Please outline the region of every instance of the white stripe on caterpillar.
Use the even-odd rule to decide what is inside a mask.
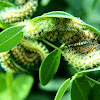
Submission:
[[[21,21],[29,16],[33,15],[33,11],[34,13],[36,11],[37,3],[37,2],[33,0],[29,0],[27,3],[21,6],[13,7],[8,7],[10,8],[6,7],[3,12],[2,10],[0,13],[0,22],[5,23],[12,23],[16,22]]]

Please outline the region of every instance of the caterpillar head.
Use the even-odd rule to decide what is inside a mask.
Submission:
[[[42,43],[38,43],[37,41],[32,42],[32,41],[25,39],[23,39],[20,44],[15,47],[11,50],[3,53],[1,53],[1,66],[7,71],[14,72],[23,70],[21,71],[27,71],[38,70],[39,67],[41,63],[48,54],[48,50],[47,49]]]

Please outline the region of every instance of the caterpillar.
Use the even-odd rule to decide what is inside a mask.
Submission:
[[[33,15],[33,12],[35,12],[37,7],[37,2],[33,0],[28,0],[28,2],[23,5],[14,7],[5,7],[3,12],[2,10],[0,13],[0,22],[3,23],[13,23],[21,21],[23,21],[23,19],[27,18],[29,16]]]
[[[23,69],[31,71],[32,70],[38,70],[39,67],[41,63],[48,54],[48,49],[41,43],[36,42],[38,41],[32,41],[28,39],[23,39],[20,44],[17,45],[17,46],[10,50],[6,52],[0,54],[1,58],[1,67],[2,67],[6,70],[4,71],[14,72],[21,71]]]
[[[67,42],[67,44],[70,44],[79,42],[84,40],[85,41],[90,40],[88,41],[92,40],[96,40],[99,38],[94,34],[95,33],[89,30],[83,30],[84,26],[84,22],[80,20],[77,18],[70,19],[53,17],[52,18],[50,17],[42,17],[40,18],[38,19],[40,20],[37,19],[31,22],[23,29],[23,33],[24,37],[35,38],[40,39],[38,38],[43,38],[48,40],[51,41],[60,41],[58,42],[63,43]]]
[[[64,50],[63,55],[65,59],[66,60],[75,67],[81,70],[89,69],[90,68],[94,68],[98,66],[99,64],[100,66],[100,44],[96,42],[92,42],[94,43],[90,43],[82,45],[81,46],[81,42],[80,45],[75,46],[71,46],[65,49]]]

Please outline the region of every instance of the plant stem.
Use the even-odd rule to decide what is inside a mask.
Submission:
[[[59,48],[46,40],[41,38],[39,38],[39,39],[47,44],[55,49],[62,51],[59,49]]]
[[[8,92],[10,96],[10,100],[14,100],[13,99],[12,87],[13,75],[14,74],[7,72],[6,73],[6,82],[8,90]]]
[[[84,74],[85,77],[90,81],[98,85],[100,85],[100,82],[97,81],[91,78]]]

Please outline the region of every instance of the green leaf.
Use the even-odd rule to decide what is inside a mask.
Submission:
[[[0,0],[0,9],[2,10],[6,7],[12,7],[15,6],[11,3],[6,1]]]
[[[48,18],[48,17],[52,18],[53,17],[58,18],[62,18],[73,19],[75,17],[70,14],[66,12],[60,11],[51,11],[53,12],[46,13],[41,16],[36,17],[31,20],[30,22],[32,23],[34,21],[40,20],[42,18]]]
[[[39,76],[40,82],[42,85],[46,85],[54,76],[57,71],[58,68],[60,63],[61,53],[59,50],[55,50],[51,52],[45,59],[42,63],[39,70]]]
[[[14,80],[13,85],[13,90],[14,100],[25,100],[25,99],[28,95],[32,87],[34,80],[32,76],[23,74],[24,75],[21,75]],[[17,93],[17,97],[16,95]]]
[[[88,24],[86,24],[84,25],[88,28],[86,29],[89,29],[94,32],[99,36],[100,36],[100,31],[94,27]]]
[[[54,100],[61,100],[61,99],[69,85],[70,85],[70,79],[67,79],[60,87],[56,95]]]
[[[5,30],[0,33],[0,52],[3,52],[11,49],[15,46],[21,41],[23,37],[23,33],[20,31],[25,27],[23,26],[13,26],[15,27],[11,27]]]
[[[25,100],[25,99],[28,95],[31,89],[34,82],[34,80],[32,76],[24,74],[16,76],[17,77],[13,79],[13,74],[11,73],[7,73],[6,75],[2,73],[0,73],[0,100]]]
[[[71,90],[71,100],[88,100],[88,96],[91,88],[91,86],[88,80],[84,77],[79,77],[81,78],[75,78],[72,83]]]
[[[99,100],[100,98],[100,85],[94,85],[92,89],[91,90],[89,100]]]
[[[68,18],[72,18],[75,17],[70,14],[66,12],[62,11],[51,11],[53,12],[46,13],[41,16],[50,17],[57,17]]]

